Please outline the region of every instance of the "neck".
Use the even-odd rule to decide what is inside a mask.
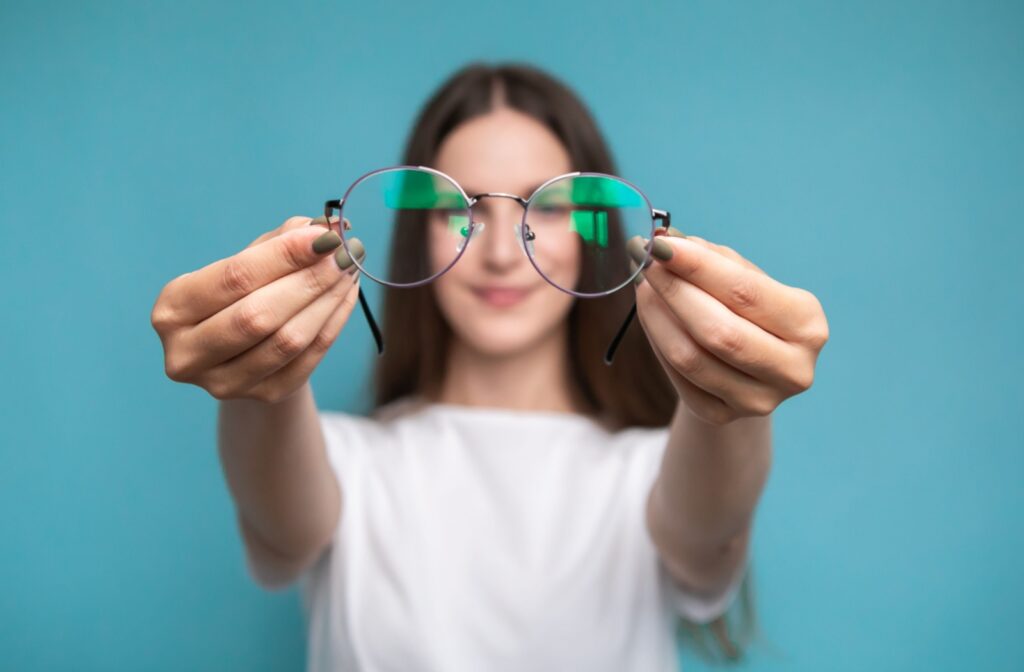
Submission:
[[[482,352],[455,338],[450,345],[447,369],[438,402],[459,405],[562,412],[580,412],[581,405],[574,394],[566,344],[568,331],[561,329],[549,338],[513,354],[498,356]]]

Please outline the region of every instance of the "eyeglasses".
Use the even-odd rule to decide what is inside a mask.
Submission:
[[[358,178],[340,199],[325,202],[324,214],[330,228],[337,232],[360,273],[381,284],[397,288],[418,287],[434,281],[454,266],[487,223],[476,218],[473,208],[485,198],[514,199],[524,212],[514,231],[519,246],[536,270],[551,286],[579,298],[596,298],[611,294],[629,285],[649,262],[654,236],[664,234],[671,223],[668,211],[654,209],[644,194],[636,186],[619,177],[597,172],[574,172],[554,177],[537,186],[529,198],[502,192],[468,194],[451,176],[430,167],[402,165],[375,170]],[[635,301],[605,353],[604,362],[611,365],[614,353],[636,313]],[[384,352],[383,338],[360,287],[359,302],[376,342],[378,355]],[[637,235],[645,239],[643,265],[633,264],[625,246]],[[347,240],[358,235],[366,254],[360,259],[351,254]]]

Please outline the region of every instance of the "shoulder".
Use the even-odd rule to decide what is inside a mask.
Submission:
[[[610,445],[625,449],[658,450],[666,445],[669,434],[669,426],[657,427],[634,426],[604,431]]]
[[[403,398],[383,406],[366,415],[339,411],[319,410],[318,414],[328,447],[344,447],[349,450],[368,445],[380,446],[389,435],[393,435],[395,427],[415,417],[423,404],[412,398]]]

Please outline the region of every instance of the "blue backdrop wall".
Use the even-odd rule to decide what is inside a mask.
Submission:
[[[273,670],[301,668],[305,654],[300,606],[296,592],[264,593],[248,577],[215,447],[216,402],[200,389],[169,382],[148,311],[167,280],[232,253],[292,214],[312,214],[363,171],[395,162],[417,106],[446,75],[470,59],[522,59],[548,68],[580,91],[610,138],[623,174],[671,210],[681,229],[732,246],[784,283],[808,288],[822,300],[832,329],[812,389],[776,411],[776,462],[758,514],[754,553],[763,636],[743,670],[1022,669],[1024,415],[1021,411],[1024,217],[1024,5],[1013,2],[703,2],[333,3],[54,3],[5,1],[0,8],[0,207],[3,229],[0,432],[0,668],[23,670]],[[312,378],[321,408],[357,410],[372,355],[369,333],[354,319]],[[706,665],[684,650],[688,670]]]

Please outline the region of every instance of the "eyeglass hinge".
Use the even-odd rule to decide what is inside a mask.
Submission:
[[[669,212],[664,210],[653,209],[653,214],[655,219],[662,222],[662,228],[666,231],[671,225],[671,217]]]

